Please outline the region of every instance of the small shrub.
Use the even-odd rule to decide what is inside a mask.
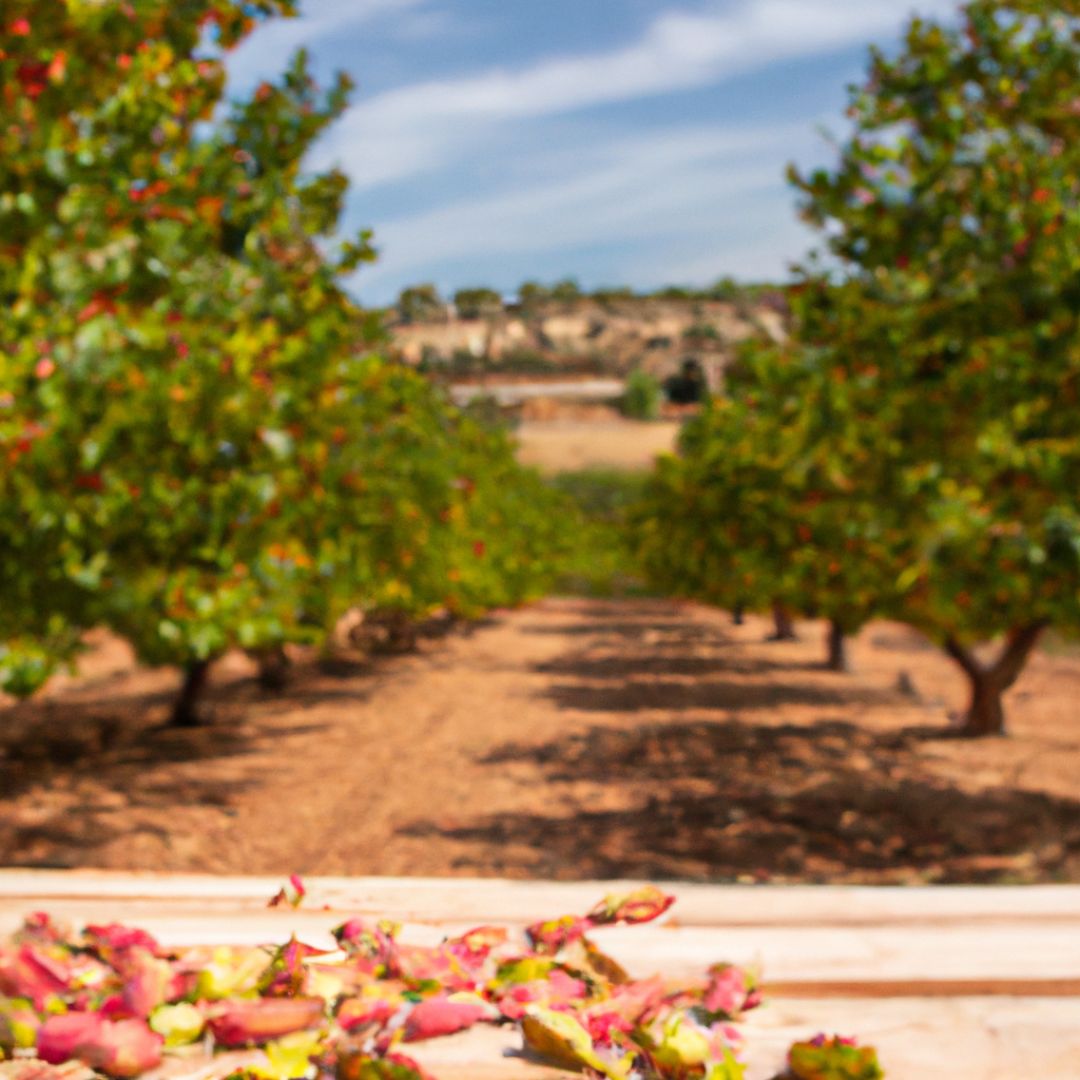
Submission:
[[[622,414],[629,418],[641,420],[653,420],[658,418],[662,394],[661,386],[654,376],[641,369],[637,369],[628,376],[621,404]]]

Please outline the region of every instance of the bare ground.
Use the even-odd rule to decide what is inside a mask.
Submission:
[[[192,732],[162,728],[177,675],[136,669],[121,644],[100,639],[81,680],[58,680],[43,701],[0,713],[0,864],[262,873],[469,875],[894,882],[1080,880],[1080,658],[1040,652],[1009,698],[1013,737],[972,743],[949,738],[949,712],[962,706],[964,690],[950,663],[904,627],[875,623],[854,644],[855,675],[836,675],[820,669],[822,626],[803,623],[800,643],[766,644],[762,618],[736,628],[722,612],[665,601],[551,600],[424,644],[420,655],[325,668],[307,660],[284,695],[259,691],[244,657],[230,657],[215,673],[212,725]],[[897,689],[903,671],[915,690]]]
[[[604,422],[591,418],[574,420],[564,407],[561,418],[523,422],[516,430],[520,460],[549,474],[593,468],[649,470],[657,455],[673,452],[681,425],[678,420],[634,421],[616,418]]]

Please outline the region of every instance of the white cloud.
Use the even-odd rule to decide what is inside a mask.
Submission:
[[[520,264],[546,252],[631,244],[650,253],[645,261],[619,265],[611,280],[636,284],[651,281],[709,280],[738,266],[719,238],[741,232],[748,251],[758,230],[780,231],[788,242],[795,213],[776,214],[776,191],[783,187],[782,166],[793,151],[812,152],[814,137],[809,125],[795,124],[764,131],[700,126],[594,144],[577,170],[552,183],[540,183],[493,198],[467,198],[419,215],[383,222],[378,227],[378,244],[385,255],[375,267],[361,272],[357,284],[364,298],[389,299],[397,287],[435,266],[481,258]],[[755,274],[767,263],[775,274],[783,268],[773,243],[769,261],[754,253]]]
[[[657,17],[636,42],[608,52],[545,59],[521,70],[494,69],[461,78],[418,83],[390,91],[352,109],[321,148],[320,160],[341,162],[359,188],[400,179],[469,153],[504,122],[560,113],[703,86],[780,61],[817,54],[895,32],[909,7],[894,0],[742,0],[732,8],[700,13],[670,11]],[[920,0],[915,5],[923,14],[952,11],[954,0]]]

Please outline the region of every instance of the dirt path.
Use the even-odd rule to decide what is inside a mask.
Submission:
[[[275,873],[494,875],[560,878],[632,876],[698,879],[915,881],[1080,879],[1080,659],[1040,654],[1011,697],[1014,738],[970,744],[943,737],[962,691],[949,665],[904,628],[879,623],[854,645],[855,675],[820,671],[820,625],[804,624],[799,644],[766,644],[763,619],[734,628],[724,614],[663,601],[552,600],[426,645],[420,655],[325,671],[305,665],[287,695],[259,692],[242,657],[230,659],[216,674],[214,726],[193,733],[162,730],[173,674],[137,671],[117,644],[101,646],[87,679],[57,686],[45,703],[6,716],[7,752],[0,763],[0,864]],[[909,675],[916,695],[896,689],[901,670]]]

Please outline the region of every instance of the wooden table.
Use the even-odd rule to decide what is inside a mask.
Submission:
[[[757,966],[763,974],[768,1005],[752,1014],[747,1025],[749,1080],[773,1077],[789,1042],[823,1031],[851,1034],[878,1047],[889,1080],[1080,1080],[1080,886],[891,888],[668,885],[679,901],[662,924],[596,931],[596,940],[634,975],[693,976],[720,959]],[[146,928],[167,945],[280,942],[293,932],[315,945],[328,942],[328,930],[352,913],[404,922],[404,940],[431,944],[447,933],[485,923],[520,928],[535,919],[588,910],[601,896],[639,883],[558,883],[455,879],[314,879],[301,910],[267,909],[266,900],[282,885],[280,879],[0,870],[0,935],[13,931],[27,912],[42,909],[76,924],[112,919]],[[482,1027],[462,1035],[419,1045],[415,1056],[442,1080],[548,1080],[569,1075],[516,1057],[521,1041],[513,1030]]]

